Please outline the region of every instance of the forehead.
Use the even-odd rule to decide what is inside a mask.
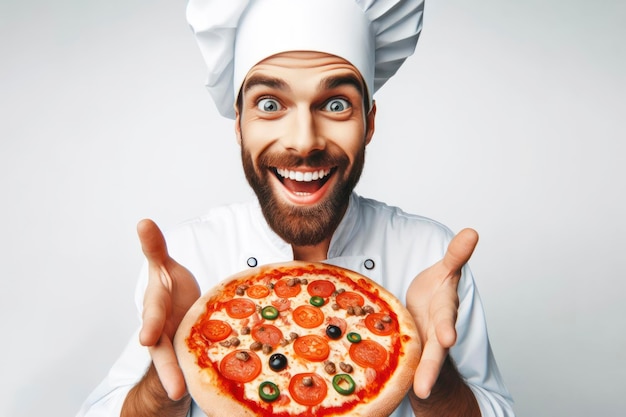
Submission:
[[[344,59],[333,55],[318,52],[298,51],[293,51],[275,55],[264,60],[255,65],[248,73],[242,87],[242,91],[244,92],[260,84],[283,88],[312,87],[320,88],[324,87],[328,88],[336,85],[333,80],[344,80],[339,84],[352,84],[362,95],[364,91],[364,83],[360,73],[354,66]]]

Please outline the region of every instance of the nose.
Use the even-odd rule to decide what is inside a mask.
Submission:
[[[296,108],[290,118],[289,127],[283,139],[283,144],[286,149],[302,156],[306,156],[312,153],[323,150],[326,145],[326,141],[320,133],[314,116],[310,108]]]

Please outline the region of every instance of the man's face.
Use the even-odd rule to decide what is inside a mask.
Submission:
[[[364,162],[365,148],[373,135],[375,108],[366,115],[364,104],[364,87],[359,72],[343,59],[325,54],[309,52],[288,52],[268,58],[251,69],[242,87],[240,107],[237,112],[236,129],[242,149],[242,162],[247,179],[259,199],[264,214],[272,229],[286,241],[297,246],[315,245],[330,237],[338,225],[348,205],[349,197],[361,174]]]

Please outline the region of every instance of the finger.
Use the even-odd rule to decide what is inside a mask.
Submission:
[[[454,279],[450,279],[443,282],[440,290],[432,297],[429,309],[429,321],[431,326],[433,326],[439,344],[444,348],[450,348],[456,341],[456,322],[458,315],[459,300],[457,290],[457,284],[458,280]]]
[[[447,302],[439,307],[435,312],[432,320],[435,328],[435,334],[440,345],[444,348],[450,348],[456,343],[456,330],[455,326],[457,317],[457,305],[451,302]]]
[[[161,231],[154,221],[147,219],[142,219],[137,225],[137,231],[141,244],[142,250],[148,262],[162,265],[169,256],[167,250],[165,239]]]
[[[474,230],[470,228],[467,228],[460,231],[451,241],[442,261],[443,265],[450,271],[458,271],[465,265],[470,258],[478,242],[478,233]]]
[[[182,371],[179,366],[171,340],[166,336],[159,338],[159,343],[149,349],[154,365],[162,384],[170,399],[174,401],[180,400],[186,393],[186,387]]]
[[[147,287],[144,295],[144,299],[142,315],[142,325],[140,333],[140,343],[145,346],[153,346],[158,342],[165,326],[168,310],[168,306],[167,302],[170,296],[162,282],[160,275],[164,273],[163,269],[152,264],[149,268],[149,278]]]
[[[414,378],[413,388],[416,395],[422,399],[427,399],[430,395],[431,391],[437,380],[442,366],[447,354],[447,350],[442,347],[436,342],[434,338],[429,338],[429,340],[426,344],[416,371]]]

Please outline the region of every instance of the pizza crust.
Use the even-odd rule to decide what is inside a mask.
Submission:
[[[200,366],[196,354],[188,345],[188,339],[193,327],[207,312],[207,305],[211,305],[222,298],[229,283],[241,280],[279,268],[317,268],[341,270],[354,281],[364,280],[375,287],[380,298],[386,302],[397,316],[398,324],[403,335],[397,367],[380,391],[366,402],[361,402],[346,412],[322,414],[327,416],[342,415],[370,417],[388,416],[399,404],[412,385],[415,371],[420,357],[421,349],[414,321],[408,311],[395,296],[373,281],[355,272],[331,265],[297,261],[266,265],[240,272],[226,279],[200,297],[189,310],[180,325],[174,339],[174,346],[179,363],[184,375],[189,393],[204,412],[210,417],[252,417],[262,415],[256,413],[231,395],[228,387],[223,384],[221,377],[212,366],[204,367]]]

